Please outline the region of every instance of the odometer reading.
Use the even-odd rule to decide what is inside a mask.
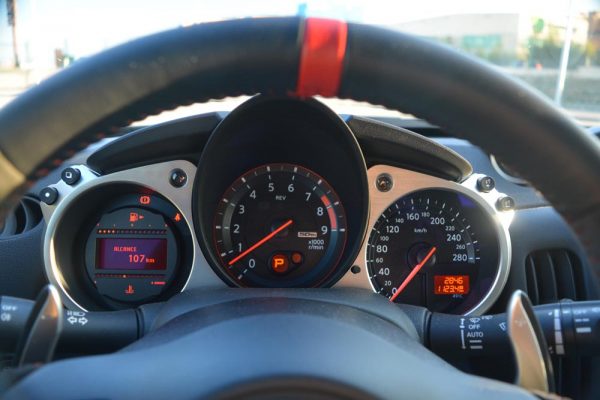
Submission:
[[[465,313],[478,304],[491,288],[498,271],[499,246],[493,231],[490,218],[475,201],[462,193],[440,189],[428,189],[402,197],[384,211],[374,225],[369,239],[366,258],[369,275],[374,290],[396,302],[425,306],[434,311],[452,313]]]
[[[435,275],[434,278],[434,294],[439,295],[448,295],[457,294],[464,295],[468,294],[469,290],[469,275]]]
[[[294,164],[269,164],[250,171],[236,180],[225,193],[220,201],[214,223],[215,243],[223,270],[237,285],[252,287],[295,287],[314,286],[327,277],[335,267],[342,254],[346,239],[346,223],[343,206],[335,192],[325,180],[307,169]]]

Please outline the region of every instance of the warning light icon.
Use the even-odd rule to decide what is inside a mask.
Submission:
[[[133,223],[138,221],[139,219],[139,214],[136,212],[131,212],[129,215],[129,222]]]
[[[135,289],[134,288],[130,283],[127,288],[128,289],[125,289],[124,293],[127,295],[131,295],[135,293]]]
[[[180,222],[182,218],[180,213],[176,213],[176,215],[174,217],[174,221],[179,222]]]
[[[271,267],[275,273],[284,273],[288,271],[289,265],[288,259],[286,255],[282,254],[275,254],[271,259]]]
[[[150,204],[151,200],[150,196],[145,195],[141,195],[139,199],[140,204],[145,205],[146,205]]]

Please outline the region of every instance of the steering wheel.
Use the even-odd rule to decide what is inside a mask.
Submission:
[[[540,95],[482,63],[443,46],[402,33],[369,26],[322,19],[268,18],[216,22],[175,29],[133,41],[78,62],[22,95],[0,111],[0,211],[5,214],[29,187],[76,151],[134,120],[182,105],[245,94],[265,93],[349,98],[403,111],[427,120],[492,152],[537,187],[565,218],[585,245],[597,275],[600,271],[600,145]],[[116,354],[71,359],[50,363],[26,377],[8,393],[8,398],[107,398],[120,397],[181,398],[221,397],[360,398],[368,397],[399,398],[526,398],[531,395],[518,387],[464,374],[430,353],[415,338],[414,329],[399,309],[388,302],[363,293],[346,292],[324,295],[308,290],[245,291],[237,288],[234,295],[182,293],[165,304],[164,321],[149,335]]]

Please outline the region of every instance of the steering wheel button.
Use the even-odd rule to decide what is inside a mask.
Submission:
[[[64,169],[61,174],[61,177],[64,182],[69,185],[73,185],[77,183],[80,179],[81,177],[81,173],[78,169],[71,167],[67,167],[69,168]]]
[[[45,203],[45,204],[50,205],[54,204],[57,200],[59,194],[57,189],[53,187],[46,187],[40,191],[39,196],[40,200]]]

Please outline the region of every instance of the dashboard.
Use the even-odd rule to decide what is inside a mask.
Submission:
[[[71,165],[61,171],[61,179],[41,189],[42,210],[46,224],[43,255],[47,279],[58,286],[68,307],[83,310],[124,309],[167,299],[179,292],[229,286],[267,288],[355,287],[369,289],[395,302],[425,306],[433,311],[458,314],[482,314],[498,300],[508,280],[511,266],[511,237],[509,229],[515,213],[515,199],[497,190],[492,176],[472,172],[471,164],[456,152],[432,140],[402,128],[362,118],[339,116],[320,102],[257,95],[224,117],[212,114],[151,127],[121,137],[96,150],[84,164]]]
[[[48,281],[56,287],[71,316],[67,323],[83,325],[80,312],[120,310],[124,313],[155,306],[175,296],[191,299],[217,292],[235,293],[237,287],[276,288],[323,288],[322,296],[357,290],[403,305],[407,313],[414,304],[435,312],[468,316],[468,320],[506,312],[513,291],[525,290],[534,305],[556,303],[563,299],[582,301],[600,298],[582,245],[561,216],[541,195],[489,153],[424,121],[336,114],[322,102],[260,95],[252,98],[228,113],[208,113],[147,126],[125,128],[95,144],[82,147],[71,159],[33,186],[0,235],[0,285],[3,295],[33,300]],[[458,345],[470,352],[468,359],[447,354],[444,358],[464,371],[506,381],[513,380],[510,354],[502,358],[477,353],[491,350],[476,337]],[[555,364],[565,393],[574,393],[593,382],[595,360],[583,357]]]

